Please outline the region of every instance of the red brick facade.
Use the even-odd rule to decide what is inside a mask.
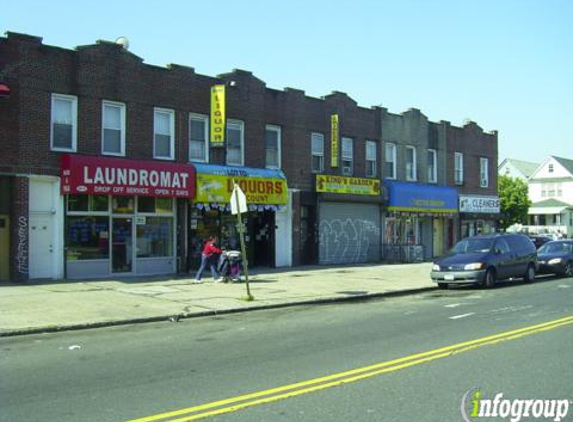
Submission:
[[[210,111],[210,87],[216,84],[227,83],[227,118],[244,121],[244,148],[245,166],[265,168],[265,125],[280,125],[282,138],[282,169],[287,177],[289,188],[311,193],[315,191],[313,174],[311,170],[311,132],[324,134],[324,174],[341,174],[341,168],[330,168],[330,115],[337,113],[340,119],[340,135],[354,138],[354,177],[366,177],[365,160],[365,140],[377,142],[377,178],[381,179],[384,159],[383,142],[385,109],[360,107],[347,94],[335,92],[320,99],[308,97],[298,89],[275,90],[266,87],[265,83],[247,71],[237,70],[215,77],[198,75],[193,68],[173,64],[164,68],[143,63],[142,59],[114,43],[102,42],[69,50],[43,44],[41,38],[9,32],[6,38],[0,38],[0,72],[13,91],[10,99],[0,99],[0,141],[4,147],[0,160],[0,176],[14,178],[13,223],[27,213],[26,175],[59,175],[61,152],[50,151],[50,118],[52,93],[77,96],[78,113],[77,128],[77,154],[101,155],[102,121],[102,100],[122,102],[126,105],[126,158],[153,160],[153,115],[155,107],[175,110],[175,162],[185,163],[189,162],[189,114],[194,113],[208,116]],[[475,123],[457,129],[445,123],[428,123],[423,114],[425,139],[420,149],[432,144],[432,131],[436,134],[439,153],[445,154],[442,183],[453,187],[453,151],[463,150],[467,155],[466,168],[467,181],[460,190],[496,195],[497,134],[485,134]],[[296,194],[293,198],[293,241],[292,261],[295,266],[301,262],[299,228],[301,200]],[[490,187],[485,190],[479,188],[479,161],[471,157],[488,156],[490,164]],[[22,256],[17,243],[19,227],[13,224],[12,237],[12,274],[18,273],[17,258]],[[224,164],[223,150],[211,148],[210,163]],[[185,247],[181,247],[178,256],[184,261]],[[419,169],[423,175],[423,163]]]

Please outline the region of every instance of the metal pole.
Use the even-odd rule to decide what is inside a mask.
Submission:
[[[239,206],[239,199],[238,194],[234,194],[235,198],[236,205],[238,226],[237,227],[239,231],[242,258],[245,275],[245,279],[247,292],[247,301],[253,301],[254,299],[250,291],[249,279],[248,272],[248,262],[246,254],[246,248],[244,236],[244,230],[243,223]],[[233,178],[233,185],[235,189],[237,186]]]

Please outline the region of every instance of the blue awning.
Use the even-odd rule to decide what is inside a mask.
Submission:
[[[232,177],[252,177],[257,178],[280,179],[286,179],[284,173],[279,169],[254,168],[246,167],[230,166],[211,164],[192,163],[198,173],[223,176]]]
[[[458,191],[454,188],[395,181],[385,179],[384,184],[388,188],[389,200],[388,210],[408,212],[445,214],[458,213]]]

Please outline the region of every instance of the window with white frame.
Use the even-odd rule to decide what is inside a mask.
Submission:
[[[366,151],[366,177],[376,177],[377,173],[377,145],[375,141],[366,141],[365,147]]]
[[[50,137],[52,150],[69,151],[76,151],[77,147],[77,97],[68,95],[56,94],[52,94],[51,101],[51,124]]]
[[[416,151],[415,147],[410,146],[406,146],[406,181],[417,181],[417,162]]]
[[[125,125],[126,109],[125,104],[116,102],[107,101],[103,101],[102,106],[102,154],[124,156],[125,154]]]
[[[428,182],[431,183],[437,183],[437,151],[434,149],[428,149]]]
[[[454,180],[455,184],[459,185],[463,184],[464,177],[463,166],[463,153],[457,152],[455,152],[454,157]]]
[[[226,133],[227,137],[226,156],[226,165],[235,165],[240,166],[244,165],[244,156],[243,152],[244,138],[244,124],[242,121],[234,120],[228,120]]]
[[[265,134],[266,152],[266,168],[275,169],[279,169],[281,166],[281,129],[279,126],[271,125],[267,125]]]
[[[190,114],[189,123],[189,160],[196,162],[209,162],[208,128],[208,117],[204,115],[194,114]]]
[[[342,174],[350,176],[353,174],[353,139],[345,137],[342,137],[341,141],[342,145],[342,156],[341,160],[342,164]]]
[[[317,172],[319,173],[324,171],[324,135],[319,133],[311,133],[311,140],[312,172]]]
[[[154,110],[154,158],[161,159],[174,159],[175,135],[175,114],[173,110],[156,108]]]
[[[488,172],[489,162],[488,158],[480,157],[480,187],[485,188],[489,187],[489,174]]]
[[[396,145],[393,143],[385,143],[385,163],[384,174],[385,178],[396,179],[396,167],[397,163],[396,158]]]

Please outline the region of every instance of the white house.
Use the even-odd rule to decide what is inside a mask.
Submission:
[[[531,233],[551,235],[555,237],[560,233],[570,238],[573,237],[573,160],[552,156],[549,156],[528,178],[529,195],[532,205],[529,210],[529,225],[523,227]]]
[[[531,162],[512,159],[504,159],[498,167],[498,176],[506,175],[514,178],[518,178],[527,181],[531,176],[535,172],[539,166],[539,163],[535,163]]]

